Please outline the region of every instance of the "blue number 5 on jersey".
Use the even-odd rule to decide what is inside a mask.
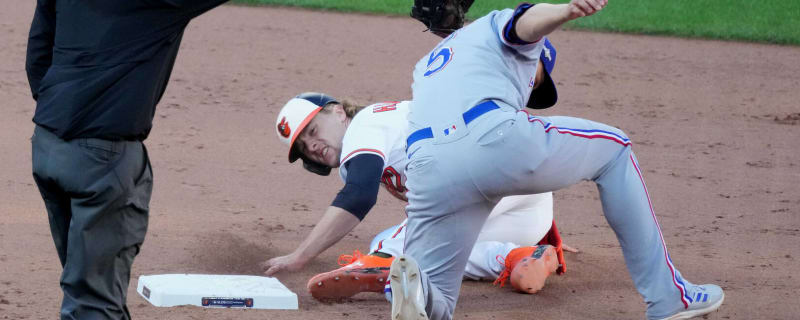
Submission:
[[[441,70],[449,63],[453,56],[453,52],[452,48],[448,47],[441,47],[431,52],[428,62],[426,71],[423,76],[427,77]]]

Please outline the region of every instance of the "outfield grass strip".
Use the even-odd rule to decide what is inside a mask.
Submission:
[[[570,22],[564,27],[574,29],[671,36],[800,45],[800,1],[796,0],[662,0],[610,0],[608,6],[598,14]],[[409,14],[413,0],[234,0],[233,3],[251,5],[286,6],[345,12],[354,12],[405,16]],[[466,18],[475,19],[484,15],[492,10],[516,6],[521,1],[513,0],[476,0]],[[556,0],[551,3],[566,3],[568,0]]]

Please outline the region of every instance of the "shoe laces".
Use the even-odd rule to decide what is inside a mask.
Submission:
[[[354,250],[353,254],[351,255],[346,255],[344,254],[339,256],[338,259],[337,263],[341,266],[345,266],[351,264],[361,258],[363,254],[358,250]]]
[[[503,270],[498,277],[493,283],[493,285],[500,285],[500,287],[503,287],[509,278],[511,273],[510,271],[512,268],[506,263],[506,259],[501,256],[499,254],[495,257],[497,262],[504,266]]]

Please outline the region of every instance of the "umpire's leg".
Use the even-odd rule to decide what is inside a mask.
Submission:
[[[144,239],[147,227],[150,194],[152,189],[152,175],[146,151],[143,144],[137,141],[110,141],[95,139],[79,139],[64,141],[45,129],[37,126],[32,140],[33,158],[33,173],[47,208],[54,240],[63,267],[61,286],[64,294],[61,312],[61,319],[129,319],[130,315],[125,304],[131,265]]]

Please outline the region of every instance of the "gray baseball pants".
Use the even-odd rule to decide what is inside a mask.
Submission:
[[[96,139],[77,139],[66,141],[37,125],[32,138],[32,154],[33,176],[47,209],[52,237],[63,269],[60,282],[63,293],[60,319],[130,319],[126,298],[132,263],[144,240],[148,223],[149,202],[152,189],[152,174],[146,150],[141,141],[111,141]]]
[[[607,125],[583,119],[568,117],[535,117],[498,101],[499,109],[487,112],[467,125],[468,132],[460,132],[460,138],[443,137],[441,130],[433,130],[435,137],[417,141],[408,147],[409,163],[406,170],[409,203],[405,253],[416,259],[420,266],[428,316],[432,319],[451,319],[458,297],[465,265],[482,226],[496,200],[505,196],[555,191],[585,180],[594,181],[598,186],[604,214],[620,242],[627,267],[635,285],[648,305],[648,316],[666,315],[684,306],[685,282],[671,262],[636,160],[627,137],[622,131]],[[411,123],[410,132],[432,124]],[[448,118],[462,115],[443,115],[435,120],[445,123]]]

